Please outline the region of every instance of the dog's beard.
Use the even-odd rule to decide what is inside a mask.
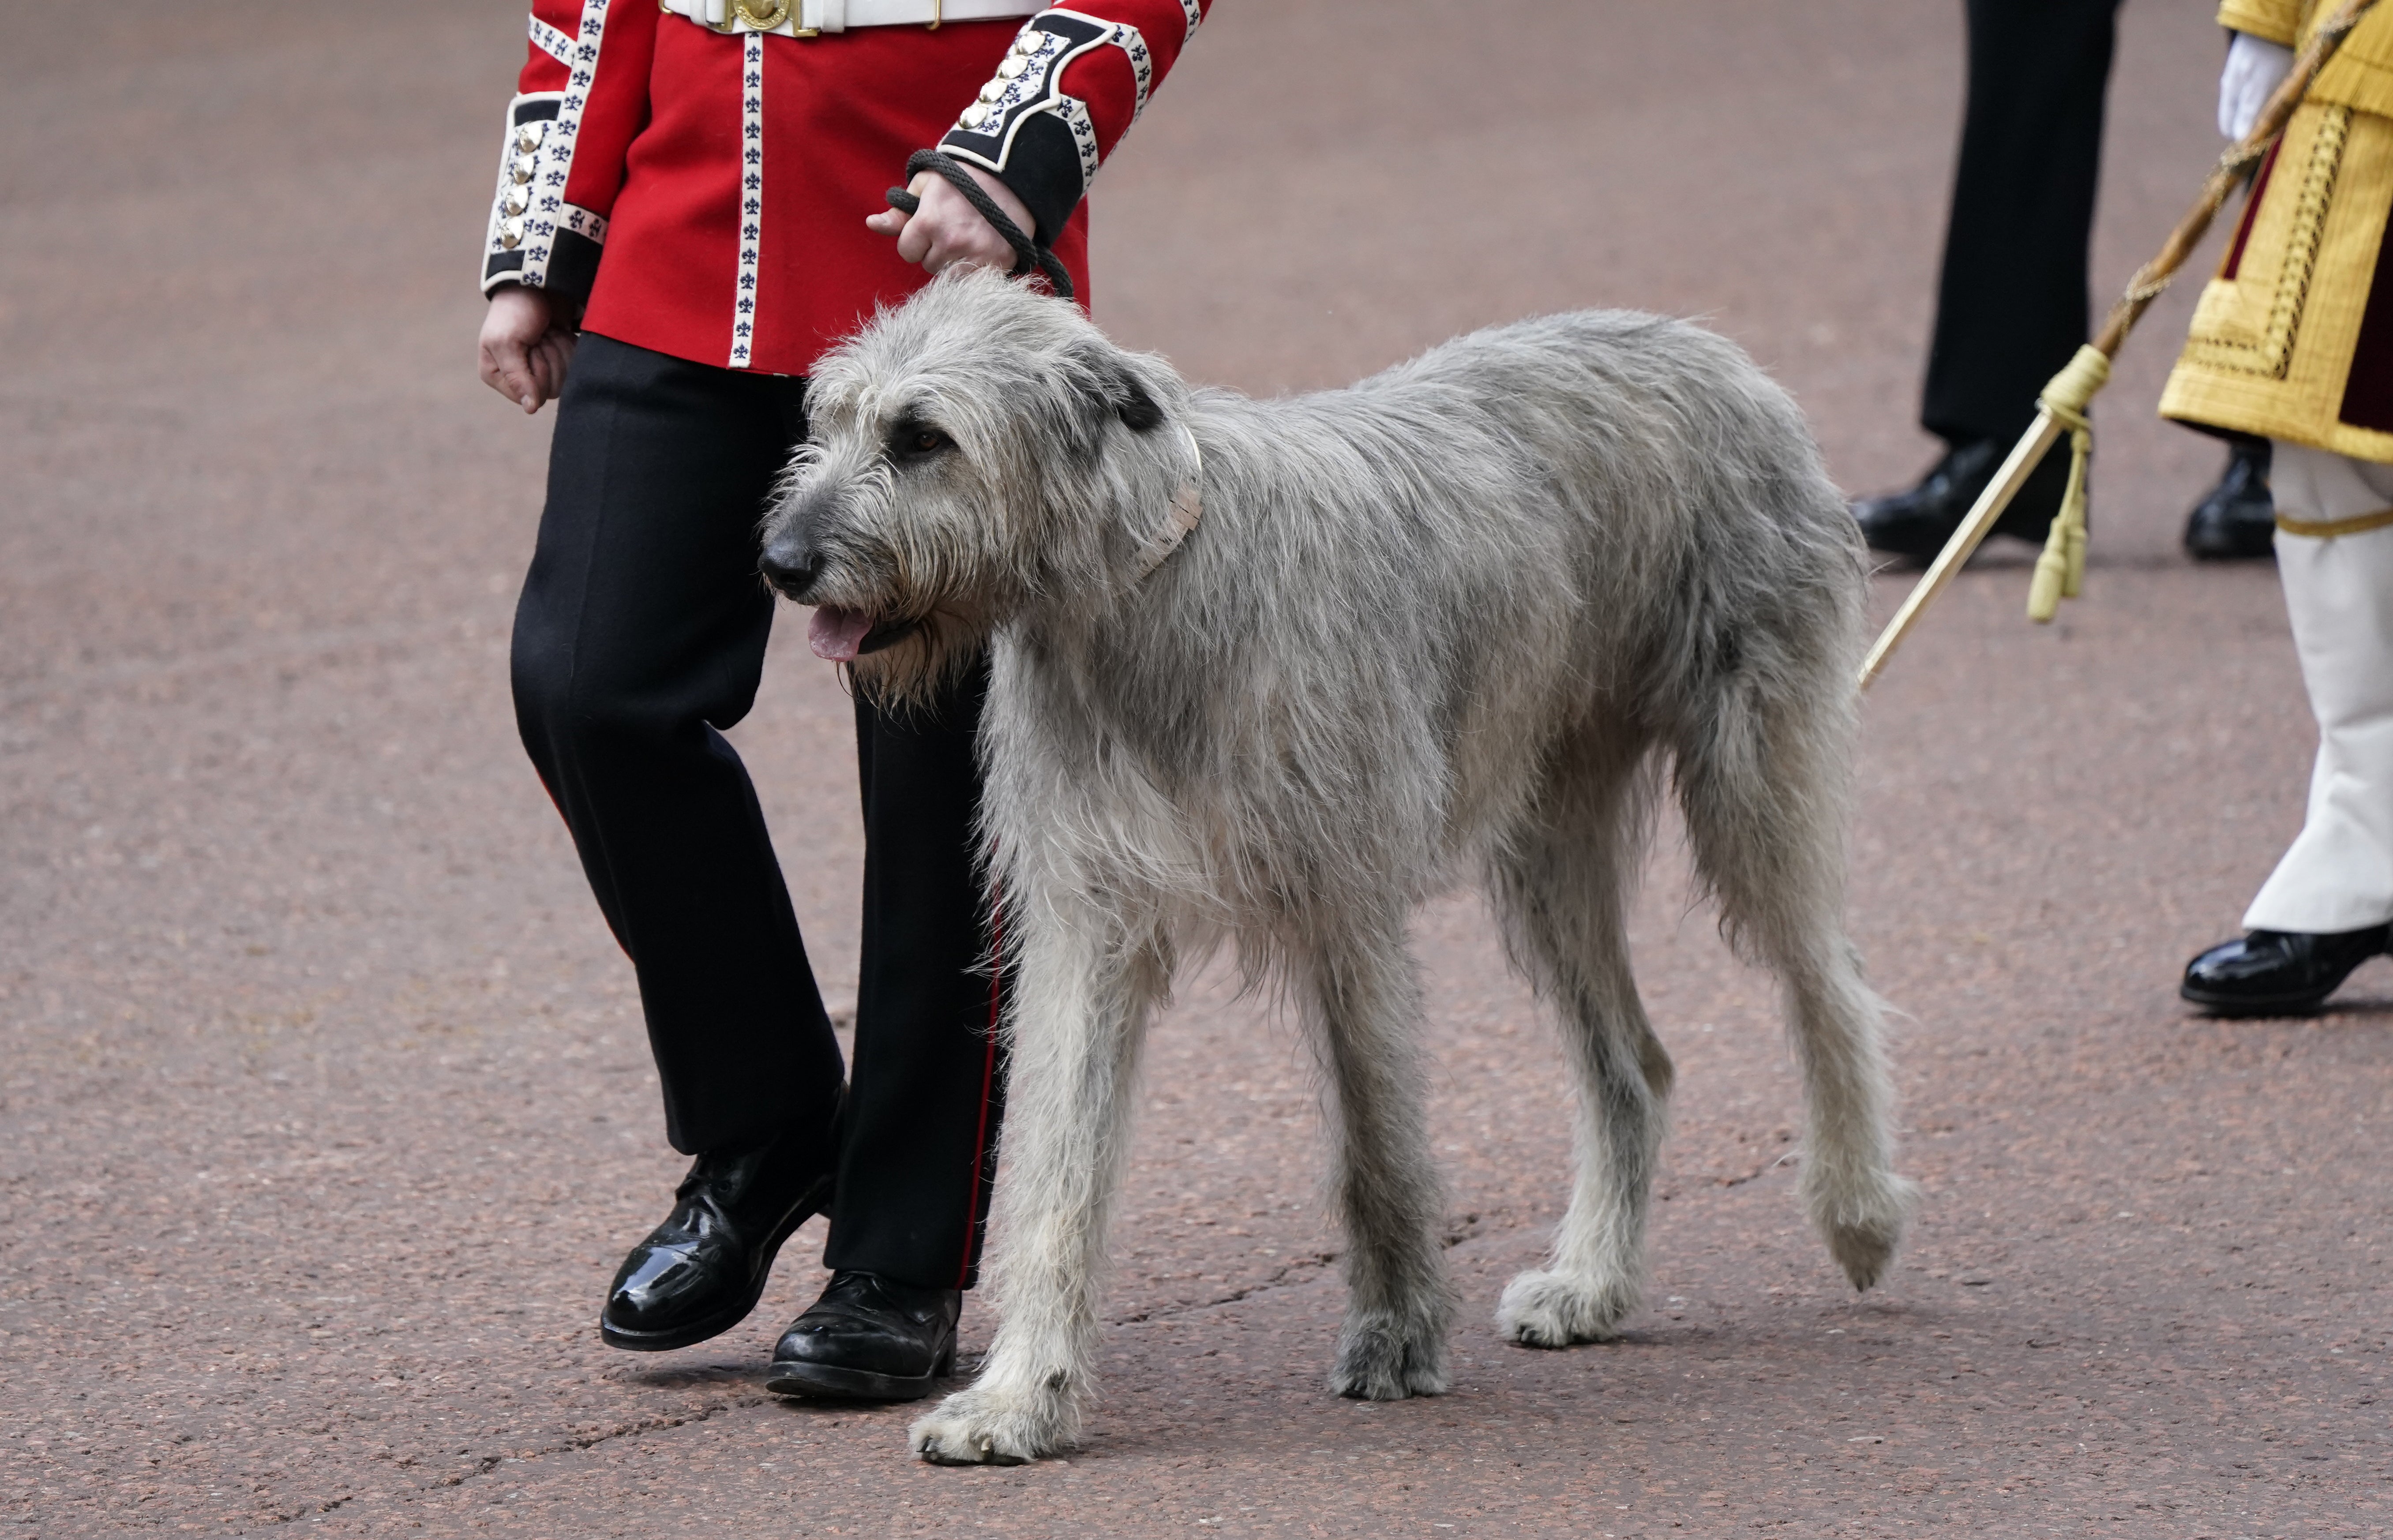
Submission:
[[[936,611],[912,621],[885,622],[867,632],[857,656],[843,662],[857,689],[881,706],[896,709],[932,707],[948,685],[979,659],[987,646],[987,628],[953,615]],[[884,641],[873,639],[884,629],[892,633]]]

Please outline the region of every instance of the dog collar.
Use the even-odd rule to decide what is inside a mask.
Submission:
[[[1180,424],[1195,463],[1194,476],[1174,493],[1165,525],[1148,540],[1141,554],[1139,569],[1133,583],[1145,580],[1178,549],[1197,525],[1202,516],[1201,490],[1203,469],[1201,451],[1192,429],[1183,422]]]

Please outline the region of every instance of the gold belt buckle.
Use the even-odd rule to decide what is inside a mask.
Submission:
[[[724,34],[737,33],[743,29],[759,32],[769,32],[790,21],[792,12],[792,0],[726,0],[724,22],[701,21],[709,29]],[[816,29],[793,29],[793,36],[812,37],[819,34]]]
[[[756,31],[770,31],[789,21],[791,14],[791,0],[729,0],[727,14],[736,17]]]

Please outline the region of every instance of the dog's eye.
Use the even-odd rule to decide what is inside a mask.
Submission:
[[[952,446],[952,438],[935,427],[918,424],[901,424],[892,437],[893,458],[903,460],[915,460],[934,455]]]

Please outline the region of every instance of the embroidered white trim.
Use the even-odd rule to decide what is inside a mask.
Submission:
[[[986,84],[976,103],[967,109],[955,126],[968,133],[987,133],[983,125],[995,119],[1005,129],[1000,162],[1010,153],[1013,134],[1020,120],[1053,98],[1057,78],[1066,63],[1103,43],[1102,35],[1089,37],[1076,46],[1070,36],[1040,27],[1038,23],[1054,12],[1047,10],[1021,29],[1010,49],[1006,65],[1019,64],[1019,71],[1009,79],[1001,72]]]
[[[559,103],[562,93],[522,93],[509,101],[491,208],[487,228],[480,281],[486,291],[498,281],[518,281],[539,287],[545,275],[533,272],[526,241],[532,239],[530,226],[538,218],[531,205],[542,195],[543,154],[554,131],[554,115],[524,112],[525,107]],[[492,270],[492,261],[503,254],[520,251],[525,254],[514,267]],[[545,250],[546,241],[535,240],[532,243]]]
[[[598,244],[604,243],[609,222],[607,218],[588,209],[565,202],[561,207],[560,224],[563,228],[582,236]]]
[[[994,157],[952,142],[942,142],[946,151],[995,172],[1004,171],[1021,124],[1040,112],[1053,113],[1071,132],[1080,165],[1082,196],[1086,195],[1100,165],[1096,129],[1085,101],[1061,91],[1060,78],[1071,63],[1103,46],[1121,47],[1132,70],[1135,94],[1133,120],[1144,112],[1153,83],[1153,58],[1138,28],[1053,7],[1040,13],[1018,33],[1005,63],[955,124],[950,133],[999,140]],[[1039,25],[1050,18],[1087,29],[1079,38]]]
[[[530,41],[559,62],[570,68],[574,62],[573,54],[576,46],[573,39],[535,14],[529,18]]]
[[[1204,18],[1200,0],[1181,0],[1185,17],[1185,32],[1183,35],[1183,45],[1195,34]]]
[[[1117,23],[1108,41],[1124,51],[1133,71],[1135,94],[1133,122],[1142,116],[1149,98],[1153,73],[1152,57],[1139,30],[1129,23]]]
[[[569,170],[572,149],[594,81],[609,0],[584,0],[570,64],[571,73],[560,105],[552,138],[556,141],[547,148],[557,163],[559,205],[564,176]]]
[[[872,26],[913,25],[927,26],[935,22],[1028,17],[1042,8],[1041,0],[793,0],[784,20],[769,26],[757,26],[737,12],[728,0],[659,0],[665,13],[679,15],[716,31],[740,33],[761,32],[788,36],[805,36],[816,33],[833,33]]]
[[[1082,192],[1084,198],[1099,168],[1100,159],[1097,132],[1086,103],[1078,98],[1058,94],[1048,110],[1062,121],[1070,132],[1079,155]]]
[[[610,0],[583,0],[576,39],[566,39],[561,31],[532,18],[530,37],[569,68],[568,88],[561,92],[525,93],[511,99],[497,189],[485,245],[482,287],[511,280],[530,287],[545,287],[556,235],[563,228],[602,241],[606,221],[586,210],[572,210],[564,201],[578,129],[593,85]],[[519,268],[490,272],[490,259],[503,253],[519,251],[523,256]],[[556,102],[554,116],[520,116],[524,104]]]
[[[750,367],[760,283],[761,223],[764,207],[764,33],[752,32],[744,36],[742,113],[743,167],[740,235],[729,368],[743,369]]]

